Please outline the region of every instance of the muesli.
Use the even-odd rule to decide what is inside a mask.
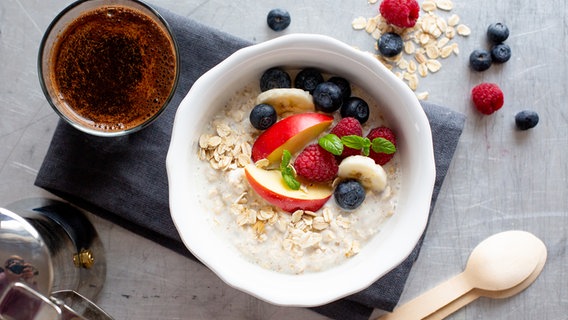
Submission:
[[[287,84],[273,83],[268,84],[266,79],[248,85],[231,97],[222,110],[205,127],[199,141],[198,156],[200,160],[197,170],[208,184],[199,196],[210,210],[215,228],[250,261],[270,270],[293,274],[321,271],[337,265],[358,254],[367,242],[380,231],[385,222],[396,210],[400,181],[399,156],[395,152],[395,139],[380,113],[381,108],[372,97],[351,83],[342,89],[342,110],[331,111],[319,101],[322,95],[314,85],[311,89],[309,74],[303,83],[297,80],[307,73],[302,70],[320,71],[310,68],[300,70],[284,70],[289,77]],[[367,103],[369,112],[356,120],[344,112],[345,104],[358,104],[346,100],[354,97]],[[374,144],[379,142],[394,149],[386,153],[374,151]],[[317,85],[330,83],[338,78],[322,73]],[[276,119],[270,109],[252,112],[257,105],[273,105]],[[348,134],[352,127],[359,127],[358,137]],[[383,137],[372,140],[372,135]],[[296,88],[279,88],[279,86],[288,86]],[[258,112],[262,117],[254,119]],[[385,136],[383,128],[390,132]],[[254,128],[265,125],[266,129]],[[289,138],[279,137],[276,132]],[[340,150],[332,150],[339,145]]]

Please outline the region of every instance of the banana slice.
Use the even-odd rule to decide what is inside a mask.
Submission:
[[[278,114],[281,114],[289,112],[293,113],[314,112],[315,108],[311,94],[307,91],[295,88],[277,88],[265,91],[258,95],[256,100],[256,104],[266,103],[273,106]]]
[[[338,172],[338,177],[343,178],[351,178],[359,180],[364,187],[373,191],[380,192],[384,190],[387,184],[387,176],[382,166],[376,164],[372,158],[360,155],[354,155],[343,159],[339,165]]]

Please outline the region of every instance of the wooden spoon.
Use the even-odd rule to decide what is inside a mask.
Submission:
[[[455,300],[465,295],[474,289],[478,289],[490,292],[509,290],[516,287],[532,276],[537,268],[546,249],[542,241],[530,233],[522,231],[506,231],[494,235],[481,242],[472,252],[463,272],[444,282],[379,319],[383,320],[404,319],[404,320],[423,319]]]
[[[521,292],[530,286],[540,274],[545,264],[547,256],[546,248],[545,247],[543,253],[538,263],[536,268],[530,276],[518,285],[510,289],[498,291],[491,291],[478,289],[476,288],[469,292],[428,316],[423,319],[425,320],[440,320],[444,319],[468,304],[474,301],[481,296],[496,299],[503,299],[511,297]]]

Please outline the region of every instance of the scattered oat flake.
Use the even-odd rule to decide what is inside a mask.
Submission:
[[[427,12],[429,12],[433,11],[437,9],[436,3],[433,1],[428,0],[424,1],[422,5],[422,9]]]
[[[440,51],[440,55],[442,58],[446,58],[450,56],[451,55],[453,51],[453,47],[451,46],[444,46]]]
[[[428,74],[428,68],[426,64],[426,62],[425,62],[418,65],[418,72],[422,77],[426,77]]]
[[[413,42],[411,41],[406,41],[404,44],[404,52],[407,54],[413,54],[415,50],[415,46]]]
[[[453,14],[448,18],[448,20],[447,22],[449,26],[457,26],[460,20],[460,17],[458,15],[454,14]]]
[[[429,95],[429,93],[427,92],[419,92],[421,93],[417,93],[416,95],[419,100],[427,100],[427,99]]]
[[[458,55],[460,46],[452,40],[457,36],[467,37],[472,31],[465,25],[460,23],[460,17],[454,13],[448,13],[454,9],[454,2],[450,0],[424,0],[421,5],[422,13],[413,28],[398,29],[387,23],[381,14],[366,18],[361,16],[352,21],[353,28],[357,30],[365,30],[374,40],[374,50],[378,51],[376,40],[380,38],[382,34],[389,32],[395,32],[402,36],[403,42],[403,52],[393,58],[386,58],[379,54],[373,54],[382,64],[396,76],[404,81],[414,91],[418,89],[419,76],[425,77],[440,70],[442,66],[442,59],[446,59],[453,54]],[[429,94],[423,92],[419,96],[425,100]],[[411,56],[415,59],[406,59]],[[374,4],[379,0],[373,0]]]
[[[434,59],[429,59],[426,64],[429,71],[433,73],[437,72],[441,69],[442,65],[439,61]]]
[[[462,36],[467,36],[471,34],[471,29],[465,25],[463,24],[461,24],[456,27],[456,29],[457,33]]]
[[[357,30],[361,30],[366,28],[367,24],[367,19],[363,17],[357,17],[352,21],[352,25],[353,29]]]
[[[368,19],[367,23],[365,27],[365,31],[368,33],[371,33],[375,31],[377,27],[377,17]]]
[[[451,11],[453,8],[453,2],[450,0],[436,0],[436,5],[439,9],[447,11]]]

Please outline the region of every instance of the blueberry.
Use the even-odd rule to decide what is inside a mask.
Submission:
[[[312,94],[316,110],[328,113],[332,113],[340,108],[343,102],[340,88],[336,84],[329,82],[322,82],[317,86]]]
[[[260,130],[265,130],[272,126],[276,122],[277,118],[277,114],[275,110],[271,105],[265,104],[259,104],[254,107],[249,115],[249,119],[253,127]]]
[[[351,87],[349,81],[344,78],[336,76],[332,77],[327,81],[334,83],[341,89],[342,95],[343,100],[347,100],[351,95]]]
[[[520,130],[526,130],[530,129],[534,127],[538,124],[539,120],[539,118],[538,114],[534,111],[528,110],[523,110],[525,111],[521,111],[515,115],[515,121],[516,127]]]
[[[381,54],[386,57],[393,57],[397,55],[402,52],[403,46],[403,41],[400,35],[392,32],[388,32],[383,34],[379,39],[377,43],[378,43],[378,49]]]
[[[497,44],[492,47],[491,52],[492,61],[499,63],[503,63],[509,60],[511,56],[511,49],[507,44],[502,43],[498,44]]]
[[[487,36],[491,42],[496,43],[500,43],[505,41],[509,36],[509,30],[507,26],[504,24],[499,22],[497,23],[490,24],[487,30]]]
[[[308,91],[312,94],[317,85],[324,82],[324,78],[319,70],[314,68],[307,68],[300,71],[296,76],[294,82],[294,87]]]
[[[362,204],[365,199],[366,194],[364,189],[360,182],[356,180],[350,179],[339,182],[334,191],[334,195],[336,203],[342,208],[348,210],[354,210]]]
[[[260,82],[260,87],[263,92],[271,89],[278,88],[291,88],[291,79],[288,73],[282,69],[277,67],[269,69],[265,71],[261,77]]]
[[[491,53],[486,50],[482,49],[476,49],[470,54],[469,61],[470,61],[470,65],[474,70],[479,71],[483,71],[488,70],[492,63]]]
[[[278,9],[273,9],[268,13],[267,18],[267,23],[270,28],[275,31],[281,31],[285,29],[289,26],[291,22],[291,18],[288,10],[276,8]]]
[[[356,97],[351,97],[345,101],[341,107],[340,113],[343,118],[348,117],[352,117],[358,120],[362,125],[368,120],[369,116],[369,107],[367,103],[363,99]]]

